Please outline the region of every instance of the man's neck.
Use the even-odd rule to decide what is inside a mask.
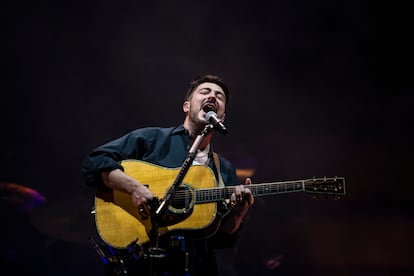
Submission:
[[[187,124],[184,123],[184,127],[189,133],[189,135],[193,141],[194,141],[197,136],[201,134],[204,129],[204,127],[199,129],[195,128],[193,128]],[[210,144],[212,137],[213,132],[209,132],[204,138],[202,142],[199,147],[200,150],[203,150]]]

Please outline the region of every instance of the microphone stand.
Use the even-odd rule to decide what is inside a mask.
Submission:
[[[165,219],[166,214],[171,201],[178,190],[182,182],[194,160],[198,150],[205,137],[215,128],[212,124],[207,124],[202,132],[197,136],[188,152],[187,156],[182,165],[173,183],[166,194],[165,194],[164,198],[160,200],[160,203],[155,211],[152,215],[151,219],[152,225],[152,229],[150,235],[150,239],[154,247],[150,248],[150,257],[161,258],[165,257],[164,250],[158,247],[159,242],[159,238],[158,227]],[[152,269],[152,263],[151,265],[151,271]]]
[[[207,124],[201,134],[198,135],[194,141],[188,153],[187,157],[184,161],[178,174],[174,182],[162,200],[160,204],[155,213],[156,219],[160,218],[162,219],[165,217],[167,209],[172,199],[182,182],[196,155],[200,145],[209,132],[213,129],[213,124]]]

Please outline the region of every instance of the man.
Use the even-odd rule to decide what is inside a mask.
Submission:
[[[138,129],[93,150],[85,159],[82,169],[87,184],[93,186],[103,186],[130,194],[134,206],[139,209],[142,214],[149,216],[154,212],[149,203],[153,200],[154,196],[151,190],[137,180],[125,173],[119,161],[127,159],[137,159],[165,167],[174,168],[180,167],[188,155],[188,151],[194,140],[205,128],[209,123],[206,118],[207,112],[214,111],[220,120],[224,120],[226,106],[229,102],[230,96],[227,86],[219,77],[212,75],[205,75],[192,81],[182,106],[185,116],[183,124],[174,128],[165,128],[153,127]],[[250,190],[245,186],[250,184],[251,180],[247,178],[244,185],[235,186],[230,199],[230,211],[222,220],[218,230],[213,236],[202,240],[186,241],[186,249],[189,253],[190,262],[189,263],[190,275],[215,275],[217,271],[213,249],[231,246],[249,207],[253,204],[254,200]],[[204,138],[194,159],[194,163],[209,166],[215,174],[217,182],[226,185],[236,185],[237,179],[235,171],[230,162],[213,152],[211,142],[214,131],[210,131]]]

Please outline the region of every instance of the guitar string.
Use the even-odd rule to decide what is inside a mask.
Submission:
[[[248,185],[246,185],[251,191],[256,196],[261,190],[262,194],[270,194],[304,190],[304,186],[310,188],[315,186],[313,185],[309,185],[303,180],[299,180],[294,182],[290,181],[282,182],[274,182]],[[174,196],[174,199],[183,199],[187,198],[192,197],[193,194],[200,197],[208,197],[210,198],[220,196],[225,197],[221,199],[228,199],[233,192],[235,188],[233,185],[228,187],[222,187],[204,188],[192,190],[178,190]],[[334,192],[341,193],[343,188],[341,184],[334,182],[337,184],[329,184],[329,182],[326,182],[321,185],[320,189],[325,189],[325,192]],[[153,196],[163,196],[166,194],[158,193]]]
[[[255,184],[254,186],[248,187],[252,192],[252,193],[257,194],[260,189],[263,189],[262,193],[265,194],[282,192],[291,191],[302,190],[302,186],[298,184],[302,184],[302,180],[297,182],[281,183],[271,183]],[[192,197],[193,194],[200,196],[209,197],[216,197],[219,195],[228,196],[234,191],[235,187],[226,187],[224,188],[213,188],[199,189],[191,191],[177,191],[173,199],[183,199],[187,198]],[[275,185],[273,184],[277,184],[276,187],[265,188],[265,187]],[[154,194],[154,196],[160,196],[165,194],[157,193],[159,194]],[[280,189],[282,185],[285,188]]]

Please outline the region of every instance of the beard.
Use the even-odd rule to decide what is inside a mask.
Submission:
[[[198,109],[199,110],[194,110],[192,106],[190,109],[189,116],[189,123],[190,121],[192,135],[197,135],[203,131],[205,126],[208,124],[208,123],[204,117],[202,117],[202,110]]]

